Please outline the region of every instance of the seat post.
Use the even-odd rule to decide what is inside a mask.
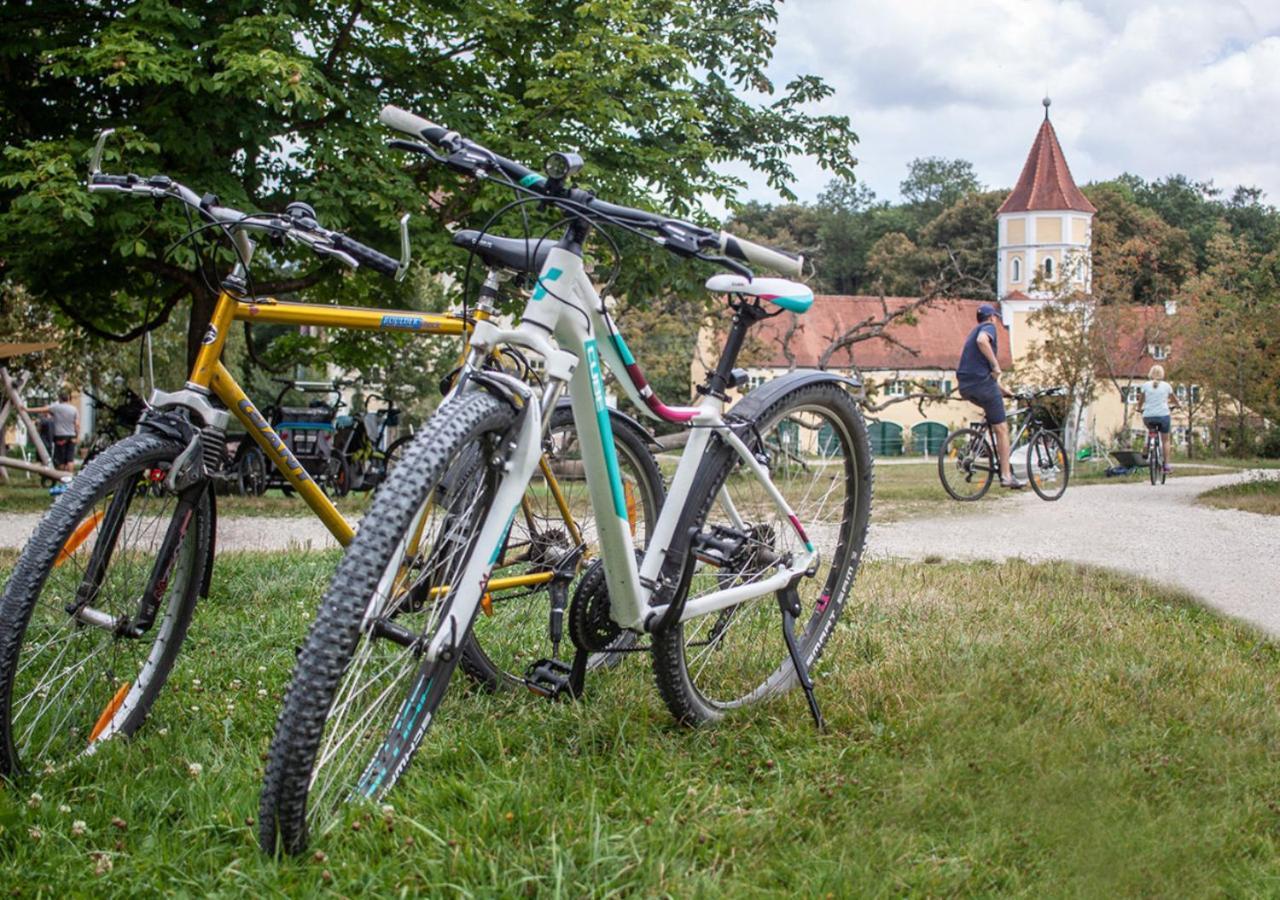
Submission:
[[[724,399],[729,388],[734,386],[733,379],[733,369],[746,338],[747,332],[753,324],[770,315],[758,305],[743,303],[733,304],[734,314],[726,343],[715,368],[708,376],[705,385],[698,388],[699,392]]]

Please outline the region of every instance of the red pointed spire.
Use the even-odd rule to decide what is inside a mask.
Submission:
[[[1049,100],[1045,99],[1045,118],[1033,144],[1017,184],[999,209],[998,214],[1029,211],[1072,210],[1096,214],[1096,209],[1079,189],[1073,179],[1048,114]]]

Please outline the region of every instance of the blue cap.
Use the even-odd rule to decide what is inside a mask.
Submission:
[[[996,308],[990,304],[983,304],[978,308],[977,313],[979,317],[983,318],[994,317],[997,313]]]

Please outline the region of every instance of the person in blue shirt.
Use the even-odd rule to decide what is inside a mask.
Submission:
[[[998,361],[998,331],[993,321],[997,309],[989,304],[982,304],[977,311],[977,325],[967,337],[956,370],[956,376],[960,397],[981,406],[996,438],[1001,486],[1015,490],[1025,488],[1025,483],[1013,477],[1010,462],[1010,445],[1009,430],[1003,398],[1012,395],[999,382],[1002,371]]]

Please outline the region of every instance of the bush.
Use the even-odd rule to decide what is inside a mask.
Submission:
[[[1260,442],[1259,449],[1259,455],[1264,458],[1271,459],[1280,459],[1280,425],[1274,425],[1269,431],[1264,434]]]

